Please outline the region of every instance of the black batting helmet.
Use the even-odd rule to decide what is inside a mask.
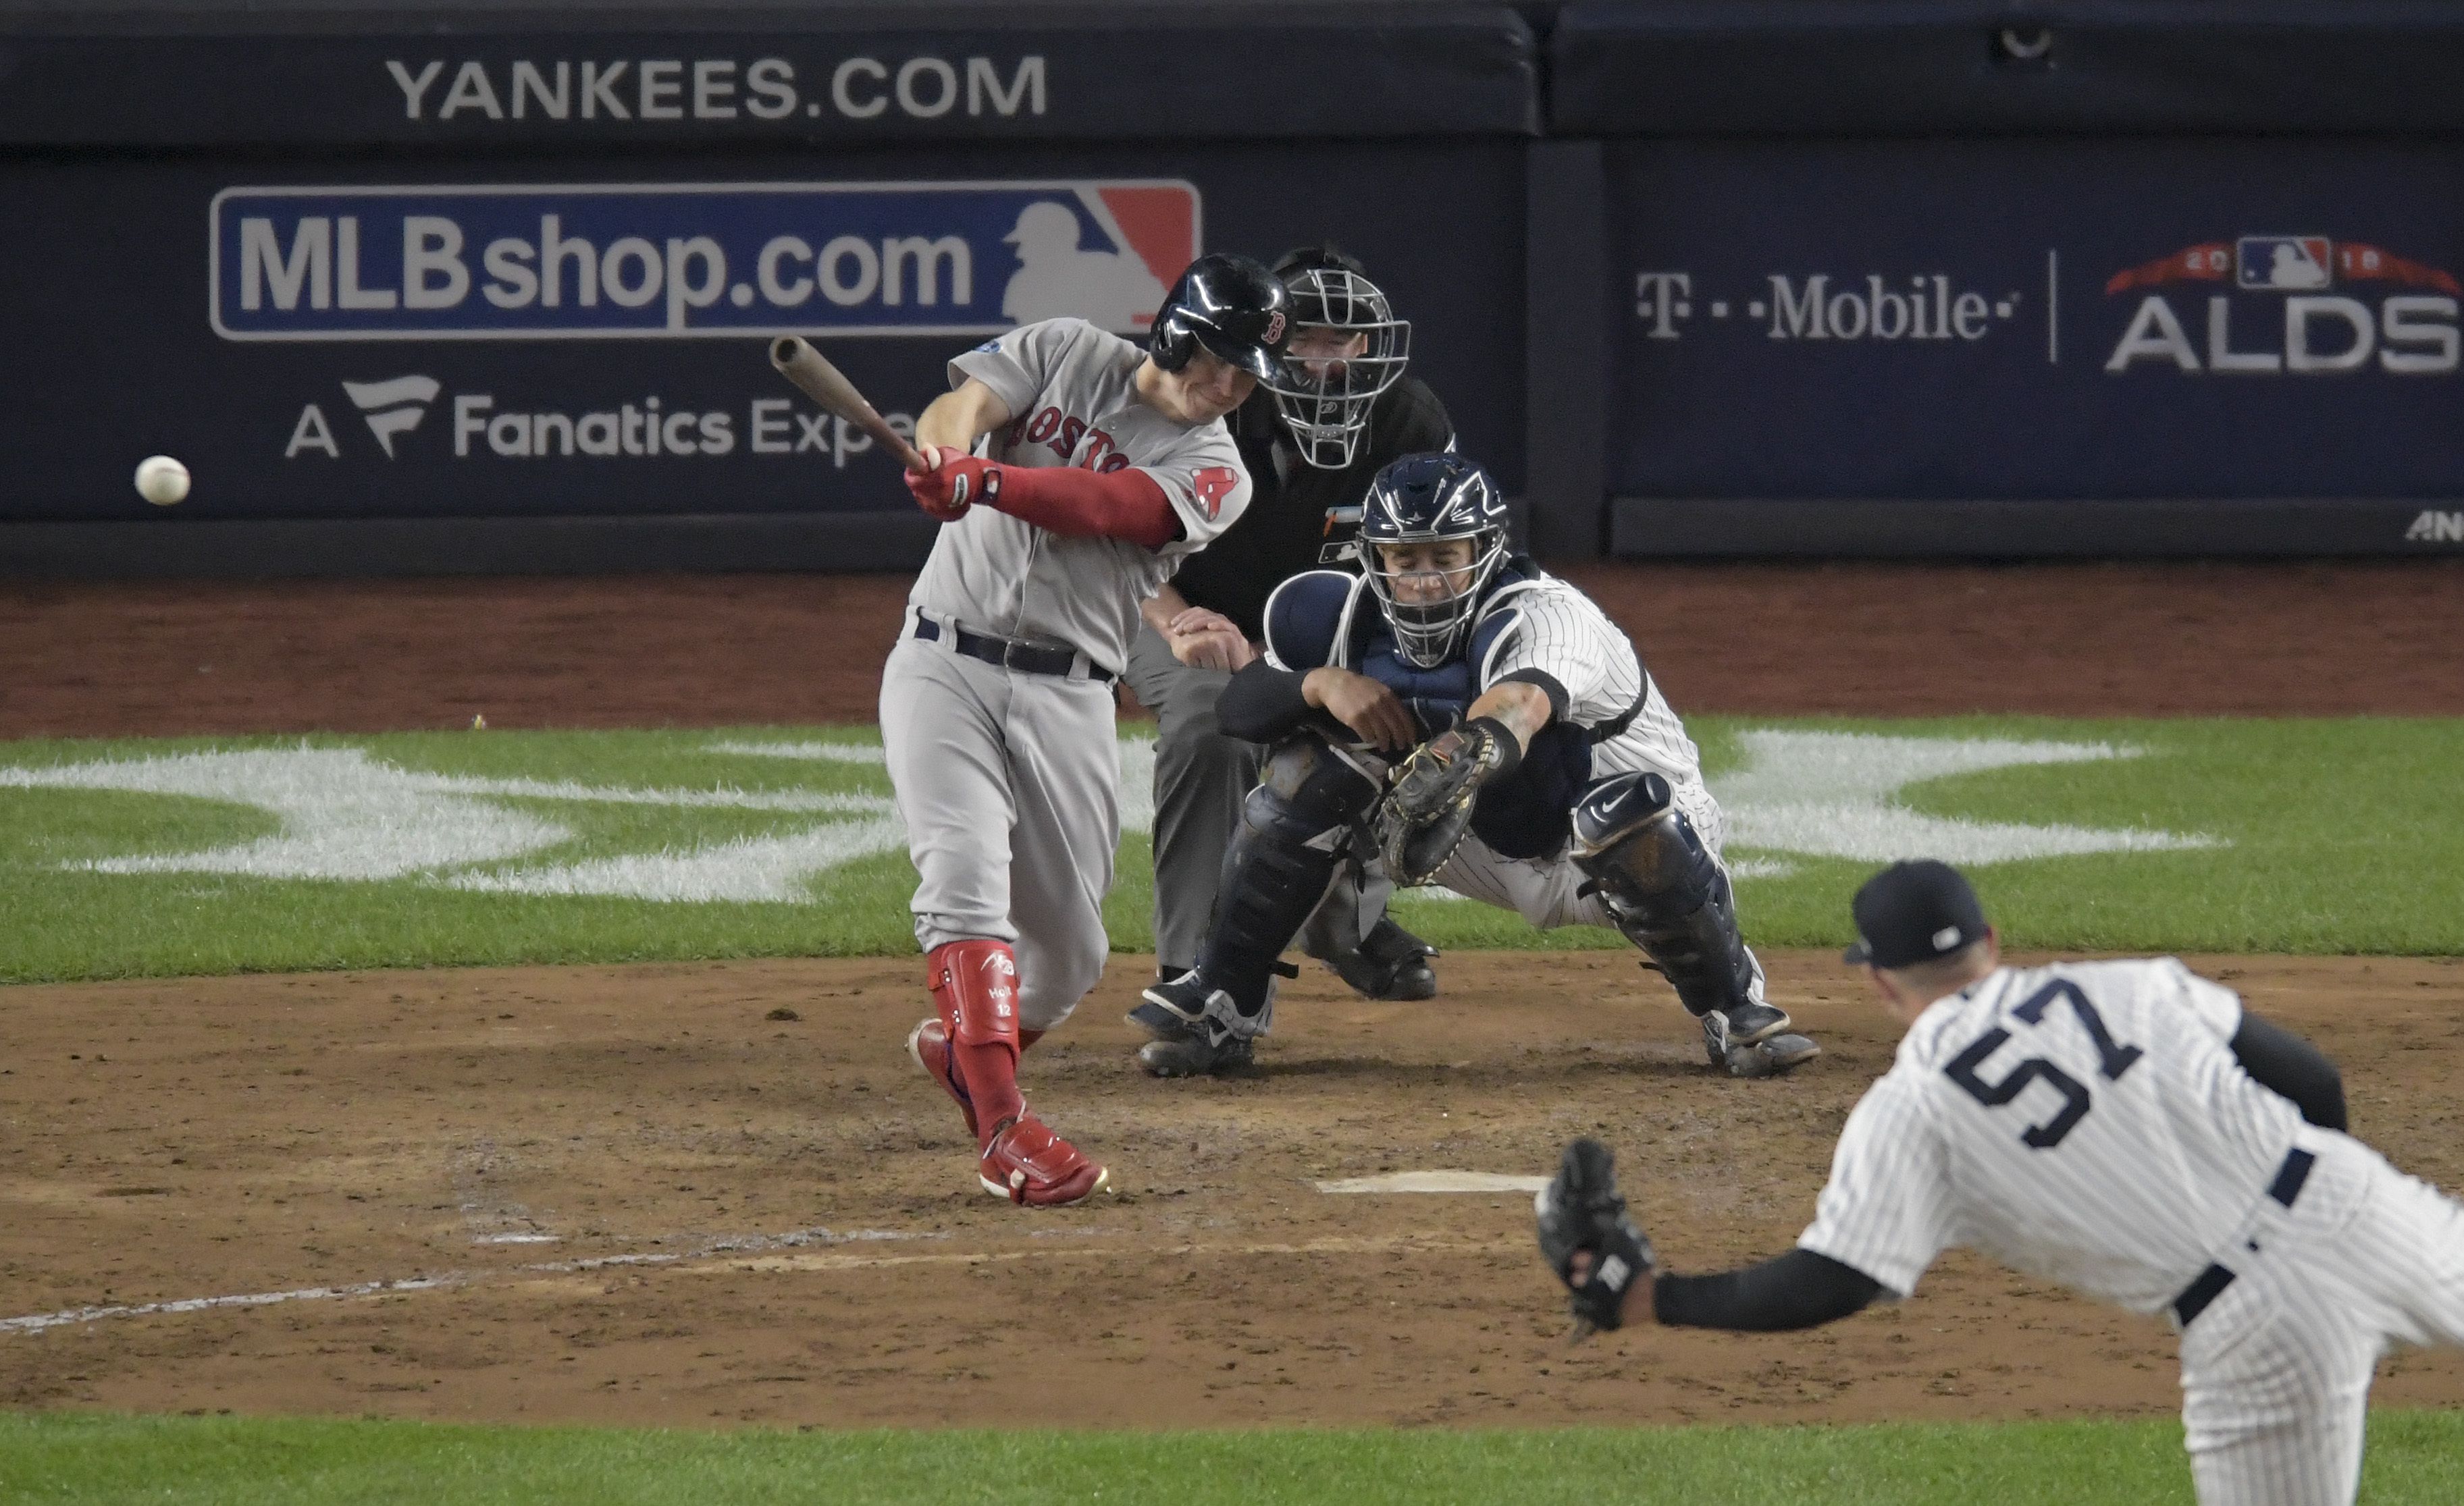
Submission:
[[[1184,369],[1199,346],[1263,382],[1274,377],[1291,327],[1290,298],[1284,285],[1262,264],[1245,256],[1218,252],[1199,257],[1180,276],[1154,319],[1148,348],[1157,366],[1173,373]]]

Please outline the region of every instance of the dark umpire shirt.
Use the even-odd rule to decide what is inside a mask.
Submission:
[[[1248,507],[1234,526],[1182,564],[1172,583],[1191,603],[1228,617],[1252,643],[1262,640],[1264,605],[1274,587],[1292,575],[1318,567],[1323,546],[1356,534],[1360,504],[1376,470],[1403,455],[1444,449],[1454,432],[1446,411],[1427,384],[1407,374],[1375,401],[1360,448],[1351,465],[1340,470],[1320,469],[1302,461],[1267,390],[1262,387],[1226,421],[1253,483]]]

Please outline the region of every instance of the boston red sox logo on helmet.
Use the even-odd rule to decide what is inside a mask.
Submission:
[[[1148,348],[1157,366],[1170,373],[1183,370],[1199,347],[1262,382],[1271,378],[1282,356],[1288,329],[1289,293],[1263,265],[1244,256],[1218,252],[1199,257],[1183,273],[1155,318]]]

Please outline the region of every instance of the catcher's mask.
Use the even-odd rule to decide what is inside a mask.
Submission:
[[[1380,469],[1365,497],[1358,552],[1363,570],[1407,662],[1419,668],[1433,668],[1448,660],[1471,623],[1485,587],[1507,555],[1507,507],[1501,489],[1484,467],[1455,453],[1406,456]],[[1391,570],[1377,546],[1441,542],[1461,539],[1474,542],[1467,571],[1444,573],[1442,590],[1433,597],[1419,591],[1411,601],[1398,599],[1397,584],[1402,574]]]
[[[1272,269],[1288,293],[1295,328],[1276,370],[1265,382],[1301,458],[1314,469],[1342,469],[1359,453],[1375,400],[1401,377],[1408,361],[1410,324],[1395,316],[1387,296],[1366,274],[1358,262],[1329,244],[1288,251]]]

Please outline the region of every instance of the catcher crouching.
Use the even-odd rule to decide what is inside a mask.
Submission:
[[[1698,752],[1620,630],[1580,591],[1507,551],[1504,494],[1483,467],[1453,453],[1409,456],[1381,469],[1366,495],[1359,543],[1363,574],[1309,571],[1278,586],[1265,610],[1266,654],[1232,679],[1218,707],[1224,733],[1272,748],[1229,852],[1216,912],[1196,969],[1149,990],[1132,1021],[1159,1034],[1139,1055],[1155,1076],[1193,1076],[1243,1068],[1271,1023],[1280,955],[1334,884],[1436,884],[1520,914],[1541,929],[1581,923],[1614,928],[1634,942],[1699,1023],[1710,1065],[1747,1079],[1784,1074],[1820,1053],[1765,995],[1763,971],[1742,939],[1720,845],[1723,816],[1701,776]]]

